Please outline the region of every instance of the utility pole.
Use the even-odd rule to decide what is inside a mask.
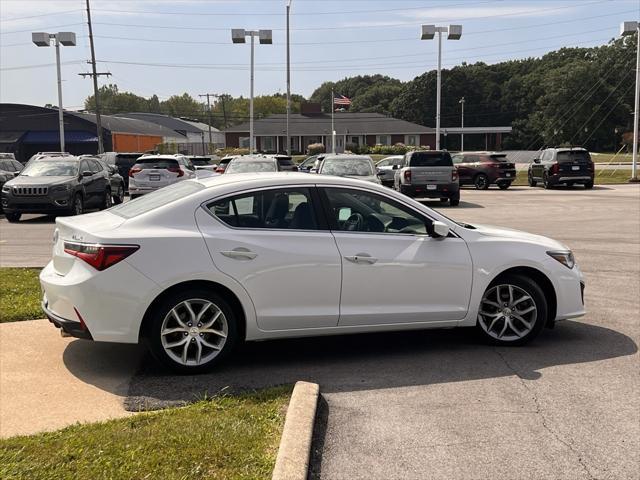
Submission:
[[[461,151],[464,152],[464,110],[465,98],[463,97],[458,101],[461,105]]]
[[[103,137],[102,128],[100,106],[98,83],[97,79],[100,76],[110,76],[112,73],[106,72],[97,73],[93,34],[90,9],[90,0],[86,0],[86,5],[88,26],[91,55],[91,61],[89,62],[92,66],[92,73],[90,74],[84,73],[78,74],[84,77],[89,76],[93,79],[94,96],[96,109],[96,120],[98,143],[98,154],[104,153]]]
[[[206,93],[204,94],[200,94],[199,97],[206,97],[207,99],[208,114],[209,120],[209,145],[213,144],[212,143],[212,125],[211,127],[212,119],[211,110],[210,97],[217,97],[218,95],[210,93]]]
[[[290,140],[290,117],[291,109],[290,86],[290,27],[289,29],[290,22],[290,9],[292,0],[288,0],[286,7],[286,63],[287,89],[286,122],[286,151],[287,155],[291,155]]]

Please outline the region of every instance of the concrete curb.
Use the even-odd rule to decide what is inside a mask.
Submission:
[[[273,480],[306,480],[308,475],[309,461],[313,430],[319,393],[319,384],[299,381],[295,385],[287,412],[282,436],[272,477]]]

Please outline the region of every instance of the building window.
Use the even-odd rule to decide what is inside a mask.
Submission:
[[[239,148],[249,148],[250,146],[250,137],[239,137]]]
[[[389,135],[377,135],[376,138],[376,144],[381,145],[391,145],[391,136]]]
[[[265,152],[275,152],[276,150],[276,137],[270,136],[268,137],[261,137],[261,150]]]
[[[406,135],[405,138],[405,144],[409,146],[417,146],[418,144],[418,135]]]

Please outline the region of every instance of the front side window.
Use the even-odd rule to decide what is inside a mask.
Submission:
[[[373,193],[356,190],[336,188],[326,188],[325,190],[330,210],[329,214],[333,229],[341,231],[399,234],[429,234],[431,229],[431,221],[408,208],[385,197]]]
[[[458,154],[452,156],[452,160],[454,164],[458,164],[463,163],[464,159],[464,156],[460,154]]]
[[[240,228],[286,229],[297,230],[317,230],[318,226],[316,214],[314,210],[309,189],[305,188],[296,188],[294,189],[281,189],[267,190],[238,195],[213,202],[207,206],[210,212],[228,226]]]

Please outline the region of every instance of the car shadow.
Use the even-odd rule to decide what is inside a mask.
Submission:
[[[56,217],[52,215],[40,215],[26,218],[22,217],[20,220],[20,223],[25,224],[37,224],[54,223]]]
[[[163,370],[150,357],[135,346],[78,341],[70,343],[64,355],[64,362],[69,371],[84,381],[107,390],[114,382],[102,380],[106,356],[115,360],[121,370],[125,358],[130,358],[129,369],[141,358],[137,372],[131,380],[124,406],[130,411],[149,410],[181,405],[224,392],[238,392],[291,383],[301,380],[319,383],[324,393],[403,387],[492,378],[515,375],[532,380],[540,378],[547,367],[591,362],[630,355],[637,353],[637,346],[630,337],[611,329],[574,321],[564,321],[553,330],[545,330],[536,341],[524,347],[495,347],[479,342],[473,329],[432,330],[335,336],[244,343],[211,373],[196,375],[177,375]]]

